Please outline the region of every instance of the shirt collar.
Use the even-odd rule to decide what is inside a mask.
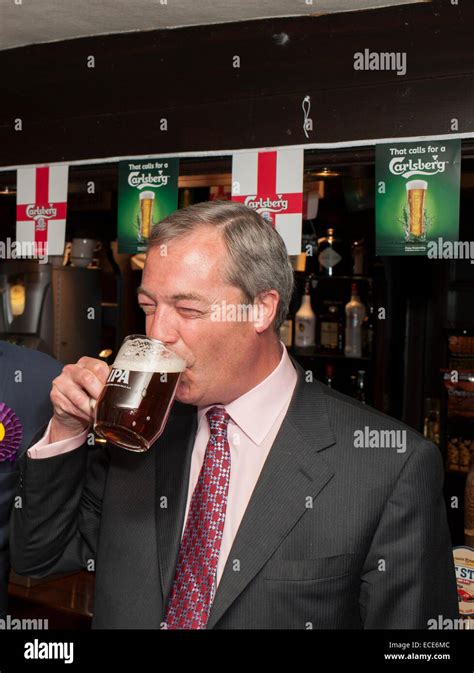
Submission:
[[[253,388],[224,407],[232,419],[247,436],[257,445],[261,444],[264,439],[271,429],[293,390],[297,380],[297,373],[283,343],[279,342],[282,348],[282,354],[279,364],[268,376]],[[198,428],[207,411],[215,405],[210,405],[198,408],[197,412]],[[284,394],[288,390],[288,396]]]

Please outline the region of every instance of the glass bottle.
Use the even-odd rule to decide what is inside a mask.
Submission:
[[[363,370],[357,370],[357,378],[355,398],[361,402],[361,403],[366,404],[365,385],[364,377],[366,372]]]
[[[308,279],[305,284],[305,292],[302,299],[301,305],[295,316],[295,346],[300,348],[311,347],[315,345],[315,338],[316,316],[311,306],[310,287],[310,282]]]
[[[333,387],[334,378],[335,372],[334,367],[332,364],[326,363],[325,366],[325,370],[324,381],[327,386],[331,388]]]
[[[366,275],[367,271],[366,264],[367,255],[367,251],[364,242],[364,238],[353,242],[351,247],[352,261],[352,271],[353,275],[359,275],[361,276]]]
[[[351,298],[345,307],[345,314],[346,318],[345,327],[345,342],[344,353],[347,357],[362,358],[362,327],[365,315],[365,308],[360,299],[357,284],[353,282],[351,292]]]
[[[293,317],[290,311],[288,313],[285,320],[280,327],[280,339],[286,347],[291,348],[293,344]]]
[[[423,433],[426,438],[439,445],[440,414],[440,400],[433,398],[426,398],[424,408],[424,424]]]
[[[343,259],[341,240],[334,238],[334,229],[330,227],[327,231],[327,236],[319,239],[318,242],[318,254],[319,270],[320,274],[331,277],[339,272],[338,264],[340,266]]]
[[[338,306],[333,304],[328,307],[327,312],[321,315],[319,319],[320,329],[320,336],[319,343],[321,351],[327,353],[333,353],[342,352],[343,329],[340,318]]]

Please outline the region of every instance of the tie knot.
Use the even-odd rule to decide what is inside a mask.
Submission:
[[[230,419],[229,415],[226,411],[224,407],[215,406],[208,410],[206,414],[210,427],[211,435],[216,435],[223,436],[227,431],[228,423]]]

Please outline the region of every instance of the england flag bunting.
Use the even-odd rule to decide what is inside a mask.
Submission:
[[[252,151],[235,153],[233,157],[232,182],[232,200],[240,202],[254,209],[271,222],[284,240],[289,255],[296,255],[301,252],[303,197],[303,173],[304,149],[283,149],[259,152]]]
[[[17,212],[16,216],[17,224],[16,233],[17,241],[23,244],[29,243],[34,245],[34,256],[55,255],[63,255],[65,239],[67,201],[68,181],[68,165],[44,166],[17,169]]]

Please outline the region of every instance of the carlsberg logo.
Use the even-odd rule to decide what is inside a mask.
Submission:
[[[288,209],[288,200],[281,197],[281,195],[276,195],[279,197],[276,199],[272,199],[269,197],[265,198],[253,196],[246,197],[245,201],[245,205],[258,211],[259,212],[262,208],[266,211],[278,213]]]
[[[404,157],[396,157],[391,160],[389,165],[389,169],[392,174],[406,178],[410,177],[417,174],[428,175],[435,175],[438,173],[443,173],[448,162],[438,160],[437,156],[433,156],[433,161],[423,161],[421,158],[417,159],[408,159]]]
[[[41,217],[51,218],[55,218],[57,214],[57,209],[50,205],[50,207],[38,206],[34,205],[28,205],[26,209],[26,214],[28,218],[35,219]]]
[[[154,175],[150,173],[146,174],[142,173],[139,171],[134,171],[129,173],[128,180],[128,184],[133,187],[140,189],[140,190],[146,187],[156,187],[167,186],[169,179],[170,175]]]
[[[129,384],[129,370],[116,369],[112,369],[107,379],[107,383],[118,383]]]

